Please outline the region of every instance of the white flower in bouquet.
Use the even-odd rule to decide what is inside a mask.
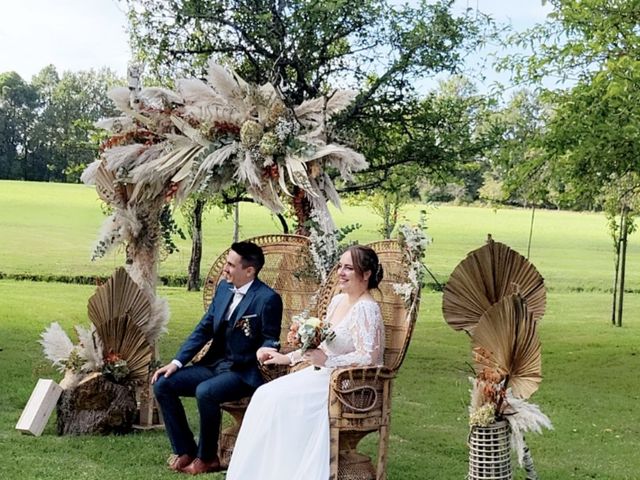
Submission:
[[[301,314],[292,317],[292,323],[289,331],[287,337],[288,342],[294,347],[300,349],[302,354],[309,349],[317,348],[324,340],[330,341],[335,338],[335,334],[331,328],[323,321],[317,317],[310,316],[305,311]]]

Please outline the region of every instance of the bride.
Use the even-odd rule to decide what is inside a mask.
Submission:
[[[373,249],[365,246],[352,246],[341,257],[338,268],[339,285],[342,292],[334,297],[328,306],[326,318],[336,335],[332,340],[323,342],[318,349],[308,350],[302,355],[298,349],[286,356],[271,349],[262,349],[257,352],[258,360],[267,364],[294,364],[304,360],[320,369],[309,367],[270,382],[257,389],[252,398],[242,424],[228,469],[226,480],[278,480],[287,479],[328,480],[330,471],[328,397],[331,369],[337,367],[383,365],[384,327],[379,306],[370,295],[370,290],[377,287],[383,276],[383,270]]]

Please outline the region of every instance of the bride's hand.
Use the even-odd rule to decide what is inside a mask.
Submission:
[[[288,365],[291,363],[289,357],[276,351],[271,351],[273,352],[268,352],[268,358],[263,361],[264,364],[269,365],[273,365],[277,364],[282,365]]]
[[[303,360],[308,362],[315,366],[324,366],[327,359],[327,355],[322,350],[318,349],[308,349],[303,356]]]

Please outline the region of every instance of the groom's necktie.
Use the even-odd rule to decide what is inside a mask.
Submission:
[[[244,297],[245,293],[240,291],[239,289],[235,287],[231,287],[230,289],[234,294],[233,300],[232,301],[228,308],[227,313],[226,319],[228,320],[232,317],[233,312],[238,305],[242,299]]]

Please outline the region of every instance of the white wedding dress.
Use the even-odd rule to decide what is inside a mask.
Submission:
[[[355,303],[343,319],[333,329],[336,335],[334,339],[319,346],[327,355],[326,367],[317,370],[310,367],[274,380],[258,388],[252,398],[241,427],[225,480],[327,480],[329,476],[329,446],[328,393],[331,370],[336,367],[360,365],[379,365],[383,364],[384,327],[380,309],[377,303],[369,299],[362,299]],[[333,298],[327,310],[327,318],[330,322],[337,305],[347,297],[340,293]]]

